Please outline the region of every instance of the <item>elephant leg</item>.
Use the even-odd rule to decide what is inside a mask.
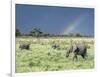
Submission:
[[[78,55],[74,54],[73,58],[73,62],[76,58],[77,61],[77,56]]]
[[[86,59],[85,56],[86,55],[81,55],[83,59]]]
[[[70,51],[69,51],[67,52],[66,53],[66,58],[69,57]]]

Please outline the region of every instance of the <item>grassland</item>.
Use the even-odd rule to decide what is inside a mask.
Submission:
[[[85,38],[87,37],[79,38],[74,38],[60,37],[52,38],[54,37],[50,38],[37,38],[39,39],[35,38],[29,37],[30,38],[26,37],[25,38],[19,37],[20,38],[16,38],[16,71],[17,73],[30,72],[35,72],[39,71],[37,72],[44,71],[59,71],[68,70],[85,69],[93,69],[94,67],[94,39],[92,38]],[[80,56],[78,56],[78,60],[77,61],[73,61],[71,56],[68,58],[65,57],[65,52],[66,54],[67,49],[66,49],[70,43],[70,40],[77,41],[85,41],[88,46],[89,46],[87,52],[88,56],[86,60],[82,59],[82,57]],[[31,43],[30,48],[30,50],[21,50],[19,47],[20,43],[21,44],[23,43]],[[52,45],[54,41],[60,45],[60,48],[58,49],[54,49],[53,50]]]

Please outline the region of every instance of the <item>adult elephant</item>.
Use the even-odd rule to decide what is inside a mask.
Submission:
[[[70,45],[67,52],[66,53],[66,57],[68,57],[70,53],[73,53],[73,60],[76,59],[77,59],[77,55],[81,55],[83,59],[86,59],[87,52],[87,48],[85,44],[83,43],[77,43],[79,44],[74,44]]]

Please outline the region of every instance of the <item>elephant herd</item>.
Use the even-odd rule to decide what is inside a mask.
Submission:
[[[77,61],[77,57],[78,55],[82,56],[83,59],[86,59],[87,53],[87,48],[84,42],[76,43],[72,43],[71,41],[71,44],[67,47],[66,54],[66,58],[69,57],[69,56],[72,52],[73,56],[73,60],[75,60],[76,59]],[[30,44],[20,44],[19,48],[22,50],[23,49],[30,50]],[[54,49],[60,48],[60,45],[58,44],[53,44],[51,47]]]

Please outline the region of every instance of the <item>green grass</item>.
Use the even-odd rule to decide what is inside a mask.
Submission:
[[[18,73],[29,72],[46,71],[59,71],[66,70],[83,69],[93,69],[94,67],[94,44],[91,43],[91,41],[94,41],[93,38],[46,38],[48,39],[42,38],[38,39],[34,38],[30,37],[32,38],[16,38],[16,72]],[[65,57],[65,54],[67,50],[66,49],[69,44],[71,39],[73,39],[75,41],[85,41],[90,48],[88,48],[87,53],[88,51],[88,56],[86,60],[82,59],[82,57],[80,56],[78,56],[78,60],[77,61],[73,61],[71,56],[68,58]],[[19,49],[19,45],[23,43],[31,43],[30,50],[23,50]],[[53,49],[51,46],[54,41],[60,44],[60,49]]]

